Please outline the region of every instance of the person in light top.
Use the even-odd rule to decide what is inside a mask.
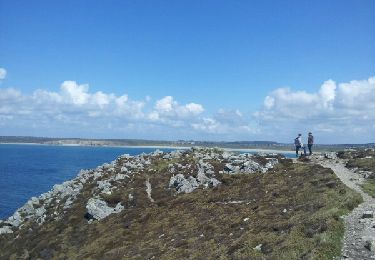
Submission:
[[[302,134],[298,134],[298,136],[296,137],[294,142],[296,151],[296,157],[298,157],[299,148],[300,150],[301,148],[304,150],[304,154],[306,157],[306,149],[303,144],[302,141]]]

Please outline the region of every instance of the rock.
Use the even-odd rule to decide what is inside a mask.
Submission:
[[[240,167],[238,166],[233,165],[229,163],[227,163],[226,165],[225,163],[224,170],[225,172],[232,173],[239,173],[240,169]]]
[[[174,150],[176,151],[172,151],[170,154],[172,158],[177,159],[181,157],[182,153],[182,151],[180,150]]]
[[[117,213],[121,212],[124,208],[121,204],[122,203],[118,203],[115,208],[109,207],[106,202],[100,199],[96,198],[90,198],[86,206],[89,220],[90,219],[100,220],[110,215],[110,214]]]
[[[261,251],[262,247],[262,244],[257,245],[255,248],[254,246],[254,250],[259,251]]]
[[[112,186],[110,182],[110,180],[105,180],[103,181],[97,181],[97,184],[99,189],[101,193],[110,194],[111,194],[112,190]]]
[[[164,152],[158,149],[152,153],[151,154],[152,157],[154,157],[164,154]]]
[[[13,232],[13,231],[10,226],[4,226],[0,228],[0,234],[14,233]]]
[[[373,218],[373,211],[365,211],[362,216],[362,218]]]
[[[226,160],[230,158],[231,157],[231,153],[230,153],[226,151],[225,152],[224,151],[222,155],[223,159],[225,159]]]
[[[171,188],[175,188],[178,193],[182,193],[182,192],[186,193],[190,193],[196,189],[199,185],[195,178],[191,176],[190,176],[186,179],[183,174],[178,174],[176,175],[171,177],[169,184],[170,189]]]
[[[169,159],[173,157],[168,153],[169,154],[166,154],[161,158],[165,159]]]
[[[324,157],[327,159],[337,159],[337,153],[335,152],[328,152],[324,154]]]
[[[12,226],[16,227],[20,226],[23,220],[23,219],[20,214],[19,211],[16,211],[12,216],[7,219],[6,223],[11,225]]]
[[[120,173],[116,175],[114,180],[116,181],[126,179],[124,178],[128,178],[130,177],[126,174],[122,174]]]
[[[369,238],[367,239],[366,239],[364,247],[370,251],[375,252],[375,239],[373,238]]]
[[[329,188],[333,188],[337,186],[337,183],[334,181],[330,181],[326,183],[326,186]]]

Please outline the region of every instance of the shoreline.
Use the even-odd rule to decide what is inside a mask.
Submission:
[[[125,145],[96,145],[74,144],[56,144],[34,143],[1,143],[0,141],[0,145],[4,145],[8,144],[13,145],[29,145],[52,146],[56,146],[79,147],[84,147],[107,148],[143,148],[166,149],[170,149],[183,150],[191,148],[195,146],[168,146],[158,145],[152,146],[154,145],[138,145],[140,146],[134,145],[127,146]],[[293,150],[282,150],[272,149],[258,148],[260,149],[252,148],[227,148],[217,147],[226,151],[241,152],[249,152],[272,153],[279,153],[284,154],[295,153],[295,151]]]

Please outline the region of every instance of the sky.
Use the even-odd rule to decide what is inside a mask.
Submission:
[[[0,135],[17,135],[59,137],[105,138],[129,138],[174,140],[185,139],[222,141],[247,140],[265,140],[291,143],[299,132],[306,138],[309,131],[313,132],[317,143],[362,143],[375,142],[375,17],[375,0],[301,1],[184,0],[178,1],[157,0],[89,1],[82,0],[48,1],[0,0]]]

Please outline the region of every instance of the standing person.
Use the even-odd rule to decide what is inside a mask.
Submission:
[[[298,155],[299,149],[303,148],[304,150],[304,155],[306,155],[306,150],[302,142],[302,134],[298,134],[297,138],[295,138],[295,145],[296,153],[296,157],[298,157]]]
[[[308,143],[309,155],[312,155],[312,147],[314,143],[314,138],[311,132],[309,132],[308,135]]]

